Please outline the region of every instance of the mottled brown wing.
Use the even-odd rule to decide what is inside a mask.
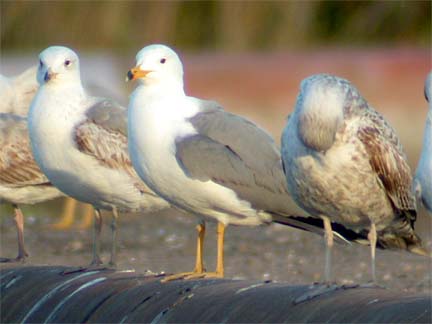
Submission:
[[[135,185],[139,190],[148,192],[149,190],[140,179],[133,168],[128,152],[127,135],[127,112],[125,108],[109,100],[100,100],[93,105],[87,112],[87,119],[76,127],[75,132],[75,141],[78,149],[84,153],[92,156],[102,165],[108,168],[123,170],[136,180]]]
[[[393,129],[378,113],[369,111],[368,122],[358,130],[358,136],[364,145],[369,156],[371,166],[374,171],[386,190],[387,195],[391,200],[396,209],[403,211],[416,211],[415,198],[411,191],[412,178],[410,168],[397,135]]]
[[[30,185],[38,185],[49,184],[48,180],[39,169],[33,157],[28,136],[26,118],[17,116],[12,114],[0,114],[0,183],[5,186],[14,187],[18,187]]]

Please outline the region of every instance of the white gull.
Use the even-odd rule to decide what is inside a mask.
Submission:
[[[172,276],[168,278],[223,277],[224,273],[223,256],[224,232],[227,224],[255,226],[276,221],[292,226],[315,232],[322,232],[322,223],[309,224],[308,214],[297,206],[288,193],[278,148],[269,134],[247,119],[224,111],[216,102],[203,100],[185,95],[183,84],[183,66],[177,54],[165,45],[151,45],[144,48],[136,55],[136,67],[129,71],[127,79],[138,80],[139,84],[130,97],[128,125],[129,141],[129,150],[133,165],[144,182],[155,192],[175,206],[197,216],[200,220],[198,227],[197,257],[194,271]],[[214,220],[218,221],[218,250],[216,271],[205,273],[203,265],[203,244],[205,229],[205,220]],[[294,215],[303,216],[298,218],[289,217]]]
[[[91,204],[95,209],[95,234],[92,265],[101,263],[99,256],[99,239],[101,222],[100,209],[113,211],[112,231],[113,235],[110,264],[115,264],[115,242],[117,212],[150,212],[169,207],[168,203],[152,192],[139,178],[132,167],[127,150],[127,113],[125,108],[107,99],[88,96],[81,82],[78,56],[71,49],[60,46],[52,46],[41,52],[38,73],[38,79],[40,86],[29,112],[29,131],[35,160],[51,182],[63,192],[77,200]]]

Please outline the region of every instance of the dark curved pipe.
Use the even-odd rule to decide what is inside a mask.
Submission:
[[[21,266],[0,269],[0,322],[5,323],[19,322],[32,323],[81,323],[85,322],[100,323],[186,322],[190,323],[291,322],[313,322],[426,323],[431,323],[432,296],[407,294],[377,287],[305,285],[294,286],[287,283],[263,282],[225,279],[179,280],[166,283],[160,283],[161,276],[140,274],[130,271],[100,270],[62,274],[70,268],[60,266]]]

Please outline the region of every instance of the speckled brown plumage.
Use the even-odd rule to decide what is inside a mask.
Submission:
[[[412,176],[401,144],[394,130],[379,113],[372,108],[349,81],[328,75],[315,75],[303,81],[295,110],[288,122],[282,137],[282,152],[289,191],[299,205],[316,217],[326,218],[339,223],[359,233],[377,231],[378,244],[386,248],[405,249],[422,255],[426,254],[419,237],[415,234],[413,226],[416,218],[416,209],[415,198],[411,191]]]

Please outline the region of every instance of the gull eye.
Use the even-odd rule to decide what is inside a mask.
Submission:
[[[66,60],[64,63],[65,66],[67,67],[71,65],[71,61],[70,60]]]
[[[39,67],[42,68],[43,67],[43,63],[42,60],[39,60]]]
[[[166,61],[165,57],[164,59],[163,57],[160,61],[161,64],[164,64]]]

